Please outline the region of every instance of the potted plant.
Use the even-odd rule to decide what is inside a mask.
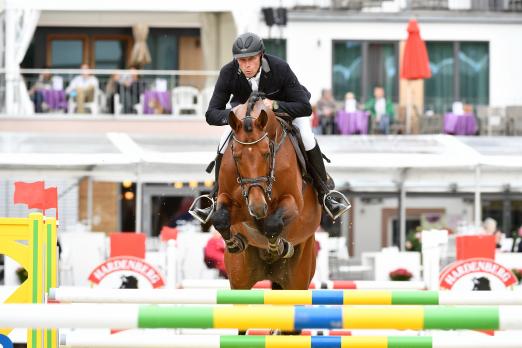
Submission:
[[[399,268],[389,273],[389,276],[392,281],[409,281],[412,277],[413,276],[411,272],[404,268]]]

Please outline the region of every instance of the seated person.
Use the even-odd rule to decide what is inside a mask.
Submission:
[[[330,89],[323,89],[321,97],[317,103],[317,114],[322,128],[323,134],[329,135],[336,134],[335,118],[336,110],[336,105],[332,93]]]
[[[44,94],[43,96],[42,90],[47,89],[52,89],[52,76],[50,71],[46,69],[44,72],[39,75],[38,79],[29,91],[29,95],[34,104],[36,113],[41,113],[49,111],[49,106],[45,103],[44,98]]]
[[[140,102],[140,96],[145,92],[145,86],[144,81],[140,80],[139,76],[138,71],[134,66],[129,69],[129,74],[123,75],[120,81],[120,94],[123,105],[123,113],[127,114],[136,113],[133,106]]]
[[[85,102],[90,102],[94,100],[95,92],[99,87],[98,79],[90,74],[88,64],[82,64],[81,67],[82,71],[81,75],[79,75],[73,78],[70,83],[66,90],[67,95],[75,98],[77,105],[77,113],[85,113]]]
[[[389,134],[390,126],[393,122],[394,118],[394,109],[392,101],[386,98],[384,90],[382,86],[376,86],[374,89],[374,97],[368,100],[365,105],[365,110],[370,112],[371,118],[370,127],[373,131],[375,133]]]
[[[352,113],[357,111],[357,102],[353,93],[351,92],[347,92],[345,96],[345,106],[344,108],[346,113]]]

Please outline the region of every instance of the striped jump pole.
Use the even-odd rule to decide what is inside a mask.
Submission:
[[[466,291],[456,292],[452,291],[384,290],[227,290],[205,289],[115,289],[93,288],[62,287],[49,290],[49,300],[64,303],[125,303],[148,304],[258,304],[281,305],[522,305],[522,295],[511,291],[492,292],[488,291]]]
[[[145,337],[136,336],[130,337],[119,337],[115,335],[108,338],[100,338],[92,337],[75,339],[74,337],[64,336],[60,337],[60,346],[66,348],[156,348],[275,348],[282,348],[286,347],[297,348],[522,348],[521,340],[490,336],[472,339],[468,337],[454,337],[450,338],[434,337],[392,336],[388,337],[372,336],[349,336],[339,337],[317,336],[308,337],[292,336],[177,336],[167,341],[163,339],[149,335]]]
[[[426,289],[426,283],[419,281],[357,281],[335,280],[319,283],[311,283],[309,289],[316,289],[377,289],[398,290],[402,289],[417,290],[422,290]],[[206,280],[196,279],[187,279],[180,282],[180,287],[186,289],[197,289],[201,288],[210,289],[230,289],[229,281],[225,279],[210,279]],[[254,286],[255,289],[271,289],[271,281],[259,281]]]
[[[121,329],[144,328],[225,328],[245,330],[252,328],[275,328],[283,330],[316,329],[367,329],[430,330],[434,329],[447,330],[467,329],[474,330],[522,330],[521,312],[522,306],[503,306],[499,307],[475,306],[462,307],[448,306],[280,306],[254,305],[226,306],[169,306],[120,304],[116,305],[68,304],[0,304],[0,327],[21,328],[104,328]]]

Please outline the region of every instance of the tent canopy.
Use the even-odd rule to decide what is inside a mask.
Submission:
[[[451,183],[470,190],[476,185],[475,174],[477,166],[481,171],[481,186],[497,190],[507,183],[513,188],[522,187],[522,157],[517,149],[522,148],[522,139],[511,137],[455,137],[443,135],[427,135],[423,136],[323,136],[318,139],[324,152],[332,161],[327,167],[339,186],[349,186],[355,189],[368,190],[394,190],[401,174],[407,171],[406,182],[410,189],[425,189],[446,190]],[[0,134],[0,175],[5,178],[38,177],[78,177],[89,176],[96,180],[115,181],[140,178],[141,182],[166,182],[213,179],[204,169],[215,156],[218,138],[171,135],[139,135],[123,133],[78,134],[12,133],[5,132]]]

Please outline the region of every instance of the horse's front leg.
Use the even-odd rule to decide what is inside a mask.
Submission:
[[[225,242],[228,250],[231,253],[238,253],[244,251],[248,245],[246,238],[239,234],[232,235],[231,230],[231,219],[230,212],[233,202],[232,198],[227,194],[220,194],[217,199],[217,207],[211,219],[212,223],[216,229],[221,235]]]
[[[280,198],[276,211],[265,219],[264,222],[263,231],[269,242],[268,245],[268,249],[273,252],[285,258],[292,257],[294,252],[293,245],[289,242],[281,237],[284,226],[287,225],[298,216],[298,210],[296,202],[292,195],[285,195]]]

